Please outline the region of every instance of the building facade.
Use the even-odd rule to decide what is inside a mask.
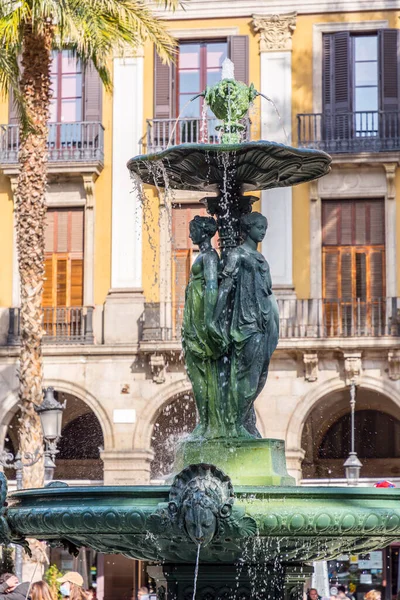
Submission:
[[[400,0],[282,0],[190,1],[184,10],[160,14],[179,42],[175,65],[163,65],[148,42],[140,54],[113,57],[114,94],[106,94],[92,68],[84,69],[64,52],[53,57],[53,94],[49,143],[49,175],[46,244],[46,279],[43,306],[45,332],[44,361],[45,383],[67,399],[56,477],[74,481],[134,484],[159,480],[170,468],[175,440],[196,424],[196,410],[182,360],[180,335],[185,285],[196,250],[188,237],[188,224],[195,214],[206,214],[201,194],[147,189],[144,196],[129,178],[125,162],[134,155],[162,150],[171,144],[203,141],[219,143],[215,120],[203,110],[201,99],[189,100],[221,77],[221,65],[226,56],[234,62],[236,79],[250,83],[271,100],[257,98],[244,131],[244,139],[264,139],[328,151],[333,156],[332,171],[314,183],[263,192],[254,208],[267,216],[270,225],[262,250],[269,262],[280,309],[280,342],[272,360],[267,385],[255,404],[261,435],[285,440],[289,471],[303,484],[344,477],[343,464],[349,449],[349,386],[357,384],[356,447],[363,466],[360,476],[371,479],[400,477],[400,311],[400,263],[397,248],[400,237],[400,98]],[[18,130],[11,103],[0,103],[0,408],[0,446],[16,449],[19,316],[19,286],[13,216],[13,196],[17,177]],[[397,574],[398,550],[383,558]],[[383,574],[378,582],[370,572],[372,584],[383,585]],[[386,585],[387,598],[398,590]],[[142,577],[136,566],[135,583]]]

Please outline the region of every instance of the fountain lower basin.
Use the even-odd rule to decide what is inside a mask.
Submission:
[[[218,530],[212,542],[201,549],[201,562],[232,564],[243,558],[248,563],[269,563],[278,556],[287,564],[333,558],[344,553],[358,553],[384,547],[400,537],[400,489],[266,487],[236,486],[232,513],[229,518],[219,521]],[[194,563],[196,556],[196,546],[168,516],[169,486],[134,486],[106,487],[53,487],[17,492],[9,495],[6,519],[14,537],[35,538],[74,549],[80,546],[88,546],[103,553],[120,553],[128,557],[151,561],[166,561],[172,563]]]

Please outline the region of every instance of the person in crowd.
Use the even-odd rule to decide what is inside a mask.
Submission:
[[[0,600],[25,600],[28,596],[30,584],[27,582],[20,583],[17,577],[11,573],[5,573],[0,576]]]
[[[37,581],[32,584],[30,592],[30,596],[31,600],[57,600],[53,596],[50,588],[45,581]]]
[[[353,600],[353,598],[347,591],[345,586],[343,585],[338,585],[337,588],[338,592],[336,597],[337,599],[348,600]]]
[[[149,600],[149,591],[147,587],[143,586],[138,590],[138,594],[137,596],[138,600]]]
[[[310,588],[307,593],[307,600],[321,600],[322,597],[319,594],[316,588]]]
[[[86,591],[88,600],[97,600],[97,596],[96,589],[95,587],[91,587]]]
[[[381,592],[378,590],[372,589],[374,590],[371,590],[364,595],[364,599],[367,600],[381,600]]]
[[[69,600],[87,600],[87,593],[83,589],[83,579],[81,575],[77,572],[70,571],[66,573],[63,577],[56,579],[60,584],[60,591],[63,596],[69,598]]]

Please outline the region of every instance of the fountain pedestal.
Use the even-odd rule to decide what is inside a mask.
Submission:
[[[219,467],[230,477],[233,485],[270,486],[295,486],[295,479],[286,472],[285,445],[283,440],[273,439],[254,439],[224,438],[226,439],[192,440],[186,440],[178,447],[174,467],[175,473],[192,464],[204,463],[213,464],[218,463]]]
[[[274,564],[260,565],[240,564],[234,565],[225,565],[213,564],[201,565],[198,575],[196,593],[196,599],[207,600],[303,600],[303,583],[312,573],[312,566]],[[147,569],[149,576],[155,580],[158,600],[192,600],[194,588],[194,565],[178,565],[150,566]]]

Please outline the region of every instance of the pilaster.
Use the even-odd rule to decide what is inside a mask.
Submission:
[[[10,181],[13,198],[13,246],[12,253],[13,251],[12,262],[12,306],[16,308],[20,306],[20,282],[18,260],[17,235],[16,225],[15,208],[15,197],[17,186],[17,177],[10,177]]]
[[[291,52],[292,46],[292,35],[296,25],[296,13],[278,15],[253,15],[253,28],[260,36],[261,92],[271,100],[261,99],[261,135],[263,139],[287,144],[291,144],[292,78]],[[262,192],[262,211],[269,221],[269,229],[262,246],[262,250],[270,264],[274,290],[281,296],[294,296],[292,265],[292,188],[279,188]]]
[[[144,298],[142,292],[142,216],[141,193],[139,187],[133,185],[126,165],[128,160],[140,152],[139,142],[142,137],[143,109],[143,60],[143,56],[114,57],[113,62],[114,89],[113,98],[113,143],[112,166],[112,246],[111,289],[107,297],[104,310],[104,343],[137,343],[139,336],[139,324],[144,308]]]
[[[83,174],[83,181],[86,197],[85,209],[84,250],[84,306],[94,306],[94,235],[95,217],[94,213],[95,209],[95,181],[97,177],[95,174]]]
[[[129,451],[123,450],[119,451],[115,450],[101,452],[101,458],[104,464],[104,485],[133,485],[150,484],[151,461],[153,460],[153,451],[146,449],[136,449]]]

